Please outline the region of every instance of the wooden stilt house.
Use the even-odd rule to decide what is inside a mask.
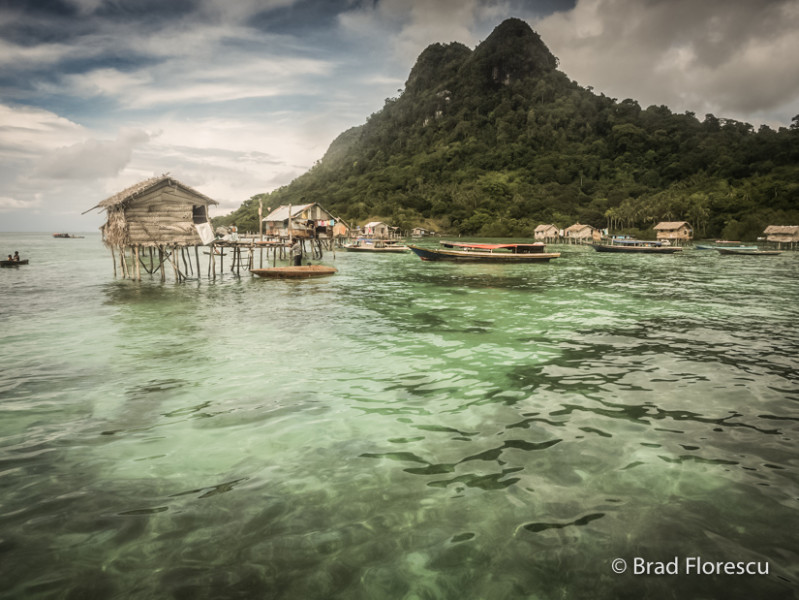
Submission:
[[[214,239],[207,208],[217,202],[166,174],[138,183],[102,201],[90,210],[99,209],[106,210],[108,219],[101,229],[103,241],[113,254],[118,251],[123,276],[139,279],[141,266],[152,273],[160,269],[163,280],[165,264],[172,264],[177,281],[183,279],[189,268],[185,256],[189,248],[194,246],[199,270],[198,246],[212,243]],[[128,262],[127,253],[131,254],[132,261]],[[149,262],[144,258],[145,254],[149,255]],[[115,274],[117,262],[114,256]],[[182,256],[183,266],[179,263]]]
[[[766,240],[771,243],[777,243],[781,248],[783,243],[784,244],[791,248],[799,244],[799,226],[777,226],[771,225],[766,228],[763,233],[766,235]]]
[[[577,223],[565,229],[564,236],[569,243],[584,244],[602,240],[601,239],[601,232],[592,226],[578,223]]]
[[[559,237],[559,230],[554,224],[539,224],[534,231],[534,239],[548,243],[552,243],[557,241]]]
[[[316,202],[299,205],[282,205],[270,212],[263,220],[265,227],[264,233],[269,237],[283,239],[294,238],[311,239],[332,239],[334,235],[334,227],[340,221]]]

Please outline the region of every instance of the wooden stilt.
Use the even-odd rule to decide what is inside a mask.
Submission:
[[[114,277],[116,278],[117,276],[116,259],[113,247],[114,246],[110,246],[110,248],[112,256],[112,260],[114,271]]]

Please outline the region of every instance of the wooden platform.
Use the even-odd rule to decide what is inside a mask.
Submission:
[[[326,276],[337,273],[337,269],[328,266],[318,265],[307,265],[305,266],[295,266],[277,267],[258,269],[251,269],[250,272],[260,277],[269,278],[308,278]]]

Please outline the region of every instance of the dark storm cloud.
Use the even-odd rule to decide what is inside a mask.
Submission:
[[[528,21],[560,60],[561,69],[578,83],[617,98],[634,98],[644,106],[652,104],[754,122],[788,125],[799,107],[799,0],[785,0],[447,0],[0,0],[0,208],[4,223],[22,223],[30,207],[86,209],[86,188],[96,191],[99,200],[146,177],[166,171],[223,202],[223,210],[231,210],[251,195],[288,183],[318,160],[338,133],[362,123],[402,87],[419,54],[431,43],[456,41],[474,47],[508,16]]]
[[[691,0],[593,0],[579,2],[573,11],[550,16],[535,24],[544,40],[561,60],[561,67],[572,79],[615,97],[636,99],[643,105],[664,104],[673,109],[715,114],[749,121],[788,124],[797,107],[799,95],[799,62],[793,58],[799,54],[799,3],[795,0],[705,0],[698,2]]]

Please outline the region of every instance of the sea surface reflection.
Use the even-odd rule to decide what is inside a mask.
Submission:
[[[327,255],[340,272],[332,278],[297,282],[232,277],[176,283],[115,281],[99,238],[57,240],[41,235],[4,234],[7,242],[32,257],[30,269],[0,274],[0,360],[0,572],[3,598],[536,598],[796,598],[799,548],[793,530],[799,496],[796,443],[799,422],[797,382],[799,261],[793,252],[768,260],[734,262],[694,250],[667,257],[604,255],[572,246],[551,264],[498,266],[426,264],[411,256]],[[657,562],[701,556],[702,560],[768,563],[769,575],[637,575],[631,571],[635,557]],[[611,566],[620,557],[631,569],[618,575]]]

